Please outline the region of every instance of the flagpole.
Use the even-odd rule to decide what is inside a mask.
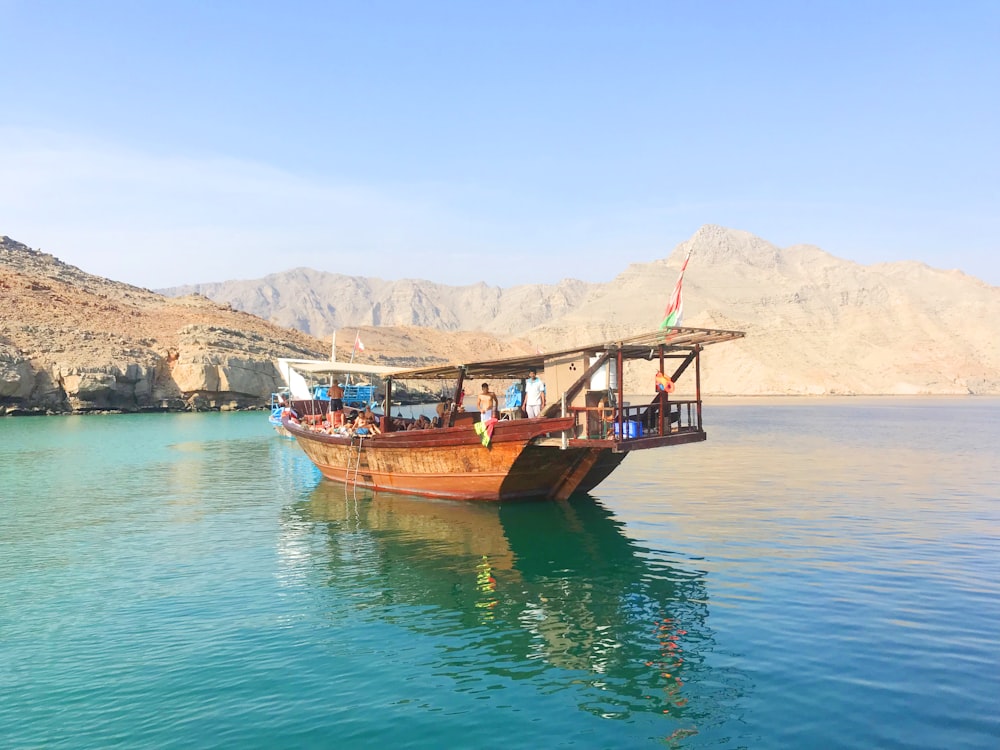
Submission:
[[[336,362],[336,329],[334,329],[332,334],[331,345],[331,362]]]
[[[350,363],[353,363],[354,357],[356,352],[358,348],[358,343],[360,339],[360,329],[358,329],[356,334],[356,338],[352,350],[350,361]]]

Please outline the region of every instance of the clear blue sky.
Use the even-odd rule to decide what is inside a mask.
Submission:
[[[562,2],[187,2],[0,0],[0,232],[94,273],[147,287],[254,277],[298,266],[357,275],[502,285],[576,278],[607,281],[629,263],[662,258],[706,222],[749,231],[782,247],[805,242],[861,264],[910,259],[964,271],[1000,286],[1000,2]]]

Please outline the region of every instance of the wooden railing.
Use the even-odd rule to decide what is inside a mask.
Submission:
[[[679,433],[700,432],[698,400],[671,400],[663,402],[662,421],[659,401],[648,404],[626,406],[620,410],[612,407],[597,408],[571,407],[569,411],[576,417],[574,436],[581,439],[608,440],[622,442],[647,437],[656,437]]]
[[[305,400],[295,399],[289,402],[291,406],[297,414],[302,424],[310,426],[314,426],[322,423],[328,413],[330,401],[326,400],[309,399]]]

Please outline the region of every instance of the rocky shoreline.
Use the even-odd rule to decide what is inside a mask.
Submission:
[[[274,363],[277,358],[324,358],[323,344],[309,335],[275,325],[198,296],[170,299],[150,291],[94,276],[5,237],[0,238],[0,416],[84,413],[120,413],[259,409],[267,406],[271,394],[284,384]]]

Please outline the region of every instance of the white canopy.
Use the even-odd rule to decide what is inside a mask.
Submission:
[[[403,368],[393,367],[362,363],[340,362],[328,360],[312,360],[279,358],[276,363],[280,373],[288,386],[291,396],[296,399],[306,399],[311,398],[309,386],[302,374],[307,373],[318,375],[326,374],[335,375],[366,375],[385,376],[400,372]]]

